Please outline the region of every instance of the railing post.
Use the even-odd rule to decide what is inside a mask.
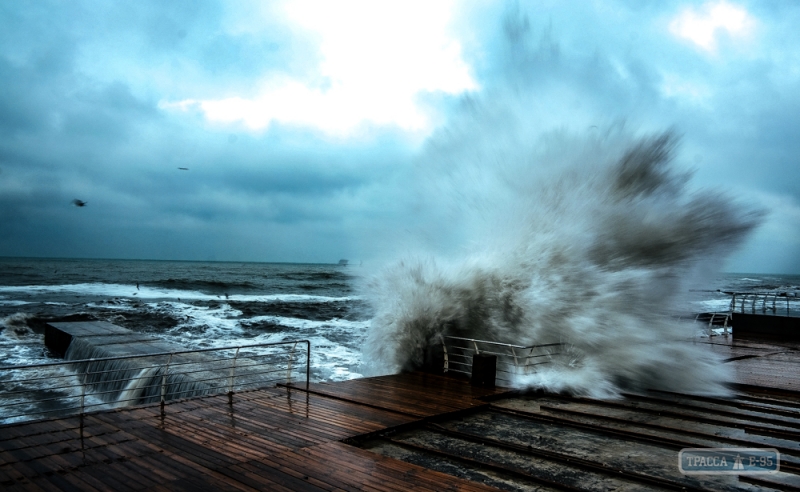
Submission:
[[[525,358],[525,364],[523,369],[523,373],[526,374],[530,374],[530,369],[529,371],[530,363],[530,359],[531,359],[533,355],[534,348],[535,347],[531,346],[528,354]]]
[[[286,384],[290,384],[291,382],[291,376],[292,364],[293,358],[295,354],[297,342],[295,342],[292,346],[288,360],[287,369]]]
[[[306,381],[306,394],[308,398],[308,394],[310,379],[310,363],[311,359],[310,350],[310,341],[306,339],[307,348]]]
[[[170,364],[174,353],[171,353],[165,366],[164,371],[162,374],[161,392],[160,405],[161,415],[163,419],[165,412],[166,388],[167,377]]]
[[[492,355],[476,354],[473,358],[473,362],[471,374],[471,385],[494,388],[496,377],[497,355]]]
[[[84,371],[84,375],[82,383],[82,389],[80,401],[80,414],[83,418],[84,410],[84,405],[86,390],[86,385],[88,380],[88,376],[89,368],[91,363],[87,363],[86,370]]]
[[[233,390],[235,370],[236,363],[240,349],[240,347],[237,347],[232,363],[229,376],[229,389],[228,393],[229,405],[232,405],[233,401],[232,396],[233,398]]]
[[[441,341],[443,350],[443,373],[447,373],[449,370],[449,359],[446,345],[444,336],[440,336]]]

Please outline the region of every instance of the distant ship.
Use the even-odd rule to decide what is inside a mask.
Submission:
[[[348,260],[346,259],[340,259],[338,263],[338,265],[343,266],[347,266],[348,264]]]

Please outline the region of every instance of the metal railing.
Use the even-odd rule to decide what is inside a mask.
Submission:
[[[552,362],[552,357],[561,354],[562,343],[554,343],[526,346],[490,341],[451,336],[442,336],[441,341],[444,354],[444,373],[452,372],[471,375],[472,371],[472,359],[475,354],[493,355],[497,357],[496,378],[499,382],[509,384],[513,382],[513,376],[531,374],[536,370],[537,366]]]
[[[796,292],[733,292],[727,291],[723,293],[731,295],[731,300],[729,308],[731,312],[772,314],[776,315],[795,316],[800,315],[800,293]]]
[[[307,389],[310,377],[310,342],[306,340],[167,352],[130,356],[94,358],[41,364],[0,367],[0,424],[33,419],[50,418],[139,404],[160,403],[163,416],[166,401],[196,396],[227,394],[229,403],[233,402],[234,392],[271,386],[279,382],[294,383],[305,381]]]
[[[702,323],[705,336],[710,337],[720,335],[727,337],[730,333],[731,312],[728,311],[724,312],[720,312],[698,313],[693,320],[697,323]],[[716,331],[721,328],[722,332],[721,334]]]

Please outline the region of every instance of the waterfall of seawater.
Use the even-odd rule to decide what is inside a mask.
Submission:
[[[81,383],[87,386],[95,396],[108,403],[115,403],[119,406],[158,402],[161,398],[163,383],[165,399],[169,400],[209,394],[214,388],[207,382],[198,382],[185,375],[168,370],[165,358],[134,358],[97,361],[86,360],[110,357],[103,349],[76,338],[71,343],[65,354],[65,360],[74,361],[72,367],[80,379]],[[166,380],[162,377],[167,370]]]

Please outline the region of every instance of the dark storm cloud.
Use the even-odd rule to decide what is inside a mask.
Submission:
[[[113,5],[101,2],[0,5],[1,40],[0,77],[4,90],[0,92],[0,232],[0,254],[63,256],[137,256],[163,257],[198,257],[196,244],[219,230],[211,221],[257,227],[252,217],[291,223],[314,218],[313,205],[301,205],[312,194],[318,200],[341,189],[358,189],[361,180],[354,171],[315,172],[316,159],[271,151],[282,144],[268,138],[248,146],[248,155],[241,151],[245,137],[234,146],[213,131],[188,128],[189,122],[169,121],[158,107],[159,98],[191,90],[201,96],[217,83],[234,90],[252,84],[265,72],[276,70],[302,72],[313,56],[296,57],[303,44],[279,24],[260,32],[226,32],[222,27],[224,10],[218,2],[138,2]],[[88,202],[81,210],[69,205],[75,197]],[[174,247],[164,247],[165,231],[176,242]],[[186,176],[177,174],[178,164],[192,168]],[[270,192],[282,195],[281,199],[263,200]],[[254,260],[258,248],[242,252]]]
[[[281,3],[196,1],[152,2],[3,2],[0,8],[0,255],[92,256],[153,258],[333,261],[379,248],[376,238],[400,243],[407,230],[430,216],[414,199],[421,173],[411,165],[419,144],[394,128],[369,128],[363,136],[335,138],[311,128],[278,124],[257,132],[238,124],[209,122],[199,109],[176,110],[176,101],[256,97],[267,81],[283,77],[318,88],[330,83],[318,68],[323,59],[316,35],[290,26],[277,14]],[[476,100],[519,97],[542,132],[557,130],[576,132],[602,131],[621,122],[644,131],[672,128],[684,137],[677,160],[695,173],[697,185],[775,206],[762,236],[757,236],[736,265],[761,265],[753,268],[800,271],[800,207],[800,86],[797,51],[800,10],[791,4],[743,5],[759,22],[750,46],[721,36],[714,54],[670,33],[669,24],[685,6],[635,2],[545,4],[520,2],[517,6],[494,2],[459,10],[455,31],[462,35],[464,59],[471,64],[482,91],[461,98],[432,93],[419,95],[443,113],[442,122],[458,123]],[[500,136],[500,128],[485,128],[485,137]],[[88,202],[82,209],[70,204],[75,198]]]

